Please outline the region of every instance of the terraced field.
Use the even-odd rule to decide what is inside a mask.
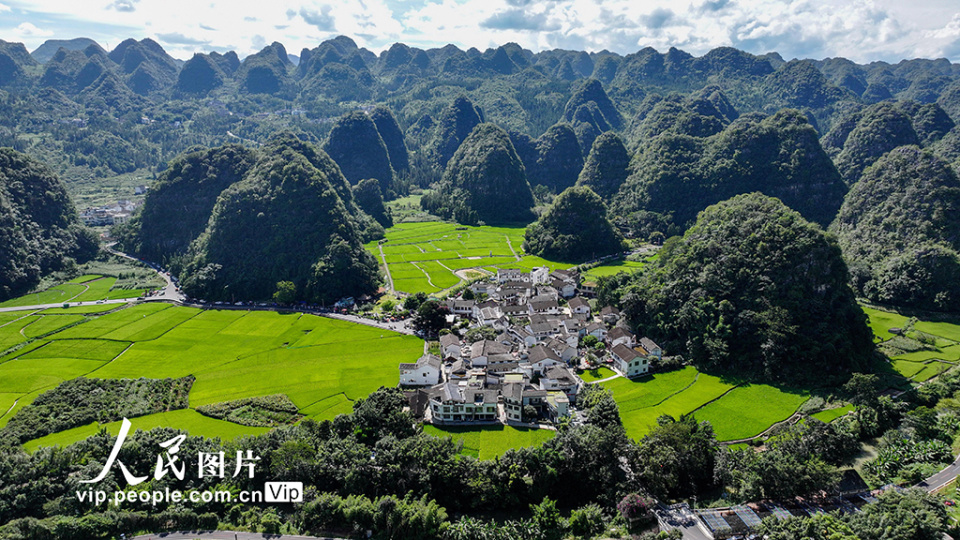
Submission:
[[[522,253],[524,229],[505,227],[472,227],[440,222],[400,223],[386,231],[386,240],[381,244],[372,241],[365,246],[383,266],[385,262],[397,291],[409,293],[424,292],[432,294],[455,286],[461,282],[455,271],[471,268],[491,273],[500,268],[520,268],[526,270],[540,266],[546,266],[552,269],[575,267],[576,262],[552,261]],[[642,263],[618,261],[590,270],[600,275],[607,275],[640,267]]]
[[[698,420],[708,420],[713,424],[717,439],[723,441],[751,437],[760,433],[775,423],[789,418],[809,396],[801,391],[787,392],[768,385],[748,385],[738,386],[714,376],[701,373],[689,366],[681,370],[648,376],[634,381],[621,378],[599,384],[611,389],[620,409],[621,417],[629,435],[638,439],[654,428],[658,417],[665,414],[678,418],[692,412]]]
[[[423,342],[417,338],[360,325],[310,315],[193,309],[158,303],[128,306],[106,314],[79,314],[56,311],[0,313],[0,348],[21,347],[0,357],[0,426],[5,425],[15,412],[61,382],[75,377],[118,378],[160,378],[193,375],[197,378],[190,395],[190,409],[132,419],[134,428],[147,428],[166,425],[202,435],[230,438],[264,431],[204,417],[192,409],[198,406],[246,397],[283,393],[290,397],[304,416],[324,420],[352,410],[352,400],[366,396],[381,386],[397,385],[397,363],[416,359],[423,351]],[[41,444],[66,444],[88,436],[100,427],[92,424],[53,434],[28,444],[31,449]],[[115,432],[120,424],[104,426]]]
[[[960,325],[947,322],[917,320],[907,334],[908,338],[923,338],[927,340],[926,349],[896,354],[891,354],[891,366],[897,373],[915,383],[925,382],[960,362]],[[910,319],[900,314],[864,307],[864,312],[869,316],[869,323],[875,337],[875,342],[881,343],[891,339],[895,336],[889,332],[889,328],[903,328],[907,326]]]

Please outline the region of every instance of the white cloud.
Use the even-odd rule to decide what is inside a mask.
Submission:
[[[46,37],[54,35],[52,31],[42,29],[28,22],[24,22],[12,30],[17,35],[23,37]]]
[[[648,45],[662,51],[674,46],[700,56],[714,47],[731,45],[759,54],[775,50],[787,58],[841,56],[860,62],[949,54],[960,61],[960,27],[955,0],[927,0],[915,9],[902,8],[898,0],[638,0],[364,0],[360,2],[335,2],[331,0],[272,0],[268,3],[249,0],[168,0],[158,1],[120,0],[3,0],[0,10],[27,13],[21,20],[55,31],[59,38],[90,34],[104,42],[117,43],[127,37],[157,37],[173,55],[187,59],[194,53],[240,44],[240,56],[256,52],[258,44],[279,41],[293,53],[341,33],[353,37],[360,45],[379,51],[398,41],[422,47],[452,44],[483,49],[512,41],[535,50],[558,47],[630,53]],[[26,41],[43,41],[26,27],[20,31],[8,30]]]

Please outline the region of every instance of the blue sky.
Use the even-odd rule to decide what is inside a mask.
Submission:
[[[0,39],[25,43],[31,51],[49,38],[92,37],[109,50],[127,37],[156,39],[174,56],[187,59],[195,52],[236,50],[242,57],[278,40],[293,54],[336,35],[345,34],[376,53],[397,41],[426,48],[452,43],[463,48],[485,48],[512,41],[532,50],[561,48],[597,51],[605,49],[625,54],[649,46],[665,52],[671,45],[698,56],[717,46],[733,46],[758,54],[777,50],[787,59],[843,56],[859,62],[882,60],[892,62],[915,57],[960,59],[960,4],[955,0],[855,0],[847,2],[813,0],[354,0],[346,2],[275,0],[250,2],[246,0],[0,0]]]

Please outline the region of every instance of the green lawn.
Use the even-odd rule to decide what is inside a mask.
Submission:
[[[786,391],[767,385],[750,385],[738,386],[719,399],[695,411],[696,420],[711,422],[718,440],[722,441],[743,439],[756,436],[774,424],[790,417],[809,397],[808,392],[796,391]]]
[[[847,404],[842,406],[817,412],[811,415],[812,417],[827,423],[831,422],[836,419],[846,415],[854,410],[854,406],[850,404]]]
[[[616,374],[612,369],[601,366],[595,369],[583,371],[580,375],[581,379],[585,382],[588,383],[608,378],[613,376]]]
[[[423,341],[417,338],[327,318],[294,313],[201,310],[154,303],[136,305],[101,315],[87,315],[87,321],[32,342],[0,359],[0,426],[12,416],[3,413],[18,399],[16,411],[62,381],[82,376],[94,378],[161,378],[193,375],[197,378],[190,395],[190,407],[247,397],[283,393],[290,397],[305,416],[323,420],[351,410],[353,400],[364,397],[381,386],[397,385],[397,363],[414,360],[422,354]],[[158,425],[182,428],[200,434],[230,438],[256,430],[201,416],[190,410],[143,417]],[[23,342],[28,339],[18,332],[21,327],[74,319],[83,315],[34,315],[14,321],[9,313],[0,318],[0,340]],[[46,437],[43,442],[63,444],[81,439],[97,430],[97,426],[87,426]]]
[[[896,313],[884,311],[862,306],[862,310],[868,315],[868,323],[875,337],[876,342],[886,341],[894,336],[888,332],[890,328],[901,328],[907,323],[908,318]]]
[[[522,255],[521,247],[523,242],[524,227],[468,227],[450,223],[436,222],[400,223],[386,231],[386,242],[379,246],[377,242],[368,243],[365,247],[382,263],[380,252],[382,248],[396,290],[409,293],[424,292],[432,294],[457,285],[461,280],[452,272],[467,268],[485,268],[494,271],[498,268],[522,268],[527,270],[536,266],[547,266],[552,269],[572,267],[574,263],[547,260],[533,256],[524,256],[518,261],[515,255]]]
[[[691,413],[708,403],[719,398],[735,387],[717,377],[697,372],[694,367],[687,367],[681,370],[645,377],[636,381],[620,378],[601,384],[613,391],[613,395],[618,404],[623,422],[629,436],[638,439],[655,427],[657,418],[662,415],[669,415],[675,418]]]
[[[551,439],[555,436],[556,432],[551,430],[519,428],[508,426],[460,427],[439,427],[431,425],[423,425],[424,433],[440,437],[451,437],[456,441],[463,441],[463,454],[473,456],[483,460],[489,460],[503,455],[507,450],[514,448],[538,446]]]
[[[633,272],[644,267],[646,263],[633,261],[619,260],[589,269],[585,272],[583,276],[595,279],[604,276],[614,275],[620,272]]]

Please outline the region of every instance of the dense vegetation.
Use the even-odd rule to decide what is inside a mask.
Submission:
[[[890,151],[867,169],[848,195],[832,228],[837,233],[840,245],[850,265],[854,285],[861,294],[876,302],[916,308],[943,311],[955,310],[960,296],[960,263],[957,252],[960,247],[960,182],[955,171],[945,162],[916,146],[903,146]]]
[[[551,260],[572,261],[577,262],[591,260],[623,251],[624,243],[621,235],[608,219],[606,207],[600,197],[587,187],[570,187],[557,196],[537,221],[527,227],[523,247],[525,251]]]
[[[262,427],[272,427],[292,423],[300,418],[298,407],[286,395],[280,394],[274,395],[250,397],[231,401],[211,404],[198,407],[197,412],[209,417],[221,419],[247,426]]]
[[[849,273],[834,239],[777,200],[757,193],[738,196],[704,210],[684,236],[665,245],[657,262],[650,269],[603,296],[617,301],[642,334],[650,335],[668,350],[679,352],[699,367],[765,380],[838,379],[869,364],[872,349],[870,333],[848,283]]]
[[[425,209],[463,224],[528,222],[532,220],[533,197],[523,166],[506,131],[490,123],[485,123],[477,126],[463,142],[449,162],[436,194],[424,196],[420,203]]]
[[[363,112],[354,112],[343,116],[335,123],[324,146],[324,150],[339,166],[344,176],[352,184],[357,184],[361,179],[373,178],[379,180],[382,186],[391,187],[393,182],[393,172],[390,155],[373,119]]]
[[[180,157],[173,161],[147,194],[143,209],[121,232],[120,241],[122,248],[132,253],[136,253],[149,260],[168,264],[186,251],[190,244],[204,230],[217,199],[226,188],[241,180],[257,160],[255,152],[238,145],[231,145],[192,152]]]
[[[666,233],[680,231],[705,207],[739,194],[758,191],[777,198],[809,220],[827,226],[841,205],[846,189],[836,169],[818,142],[816,132],[804,116],[795,111],[785,110],[771,116],[743,115],[718,134],[702,137],[668,129],[650,140],[636,156],[632,171],[614,205],[617,213],[625,215],[642,228]]]
[[[192,376],[173,379],[109,379],[81,378],[71,379],[42,394],[12,417],[0,434],[6,440],[19,444],[45,435],[96,422],[103,424],[124,418],[186,408],[188,404],[188,395],[194,381]]]
[[[356,206],[349,184],[333,161],[321,150],[286,133],[279,136],[260,152],[259,159],[241,181],[233,184],[219,195],[206,228],[191,245],[185,257],[182,274],[183,291],[198,298],[221,300],[271,298],[279,282],[290,281],[296,288],[296,298],[319,302],[331,303],[344,296],[357,296],[377,291],[379,278],[376,261],[362,247],[362,242],[383,229]]]
[[[0,247],[0,300],[18,296],[37,284],[44,274],[61,269],[77,260],[88,260],[97,253],[97,241],[93,233],[80,225],[75,209],[62,183],[50,169],[32,158],[11,149],[0,149]]]

